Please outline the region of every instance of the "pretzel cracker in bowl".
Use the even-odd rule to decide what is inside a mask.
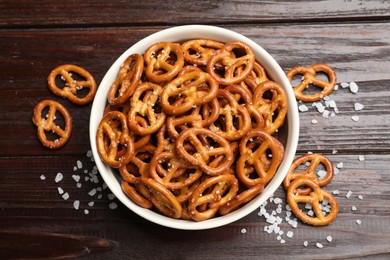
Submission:
[[[220,226],[236,220],[248,214],[268,198],[281,183],[295,153],[297,141],[296,114],[289,115],[287,108],[296,107],[296,103],[292,101],[288,81],[280,67],[274,68],[273,60],[262,60],[257,46],[247,38],[228,30],[209,26],[183,26],[189,29],[203,29],[203,34],[189,39],[171,29],[165,30],[165,37],[158,33],[144,39],[139,46],[133,46],[118,59],[101,83],[105,91],[99,89],[97,103],[91,108],[103,116],[97,119],[91,116],[91,145],[97,165],[107,184],[122,202],[136,213],[158,224],[181,229],[202,229]],[[109,136],[96,135],[101,118],[105,116],[105,111],[114,111],[123,114],[127,119],[127,125],[135,148],[131,160],[116,169],[103,160],[112,145]],[[143,56],[145,68],[128,99],[114,106],[107,103],[107,95],[113,82],[118,90],[118,75],[134,83],[134,79],[119,73],[118,69],[129,56],[135,54]],[[131,147],[122,142],[117,150],[117,159],[130,152]],[[272,82],[280,87],[269,87],[256,94],[256,90],[265,82]],[[122,128],[116,125],[110,135],[122,136]],[[226,38],[214,34],[220,29],[222,33],[233,34]],[[145,142],[142,147],[135,144],[141,140]],[[241,180],[252,180],[261,179],[261,183]],[[106,143],[94,148],[94,143]],[[121,91],[126,93],[126,87],[121,86]],[[146,153],[143,146],[149,147]],[[239,168],[241,178],[237,174]]]

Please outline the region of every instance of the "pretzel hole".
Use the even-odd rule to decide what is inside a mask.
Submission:
[[[296,74],[295,74],[291,80],[290,82],[292,87],[294,88],[298,86],[302,82],[304,78],[303,79],[303,74],[298,74],[300,73]]]
[[[319,93],[324,89],[313,84],[309,84],[307,88],[305,88],[302,92],[303,95],[309,95],[307,96],[315,95]]]

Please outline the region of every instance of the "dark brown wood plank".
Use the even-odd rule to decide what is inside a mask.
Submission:
[[[335,117],[326,119],[321,116],[311,104],[306,104],[310,109],[305,113],[301,113],[301,129],[299,150],[317,150],[329,153],[334,149],[347,152],[357,149],[367,154],[371,151],[389,152],[390,142],[389,132],[390,118],[388,101],[390,97],[388,72],[390,68],[390,36],[388,32],[388,23],[372,23],[356,24],[352,23],[340,25],[292,25],[288,27],[271,25],[267,26],[233,26],[227,27],[249,37],[264,47],[280,64],[285,71],[294,66],[325,62],[335,68],[339,83],[355,81],[360,87],[358,94],[353,94],[347,89],[340,88],[332,93],[330,98],[335,100],[340,111]],[[90,106],[77,106],[50,93],[47,87],[46,79],[51,70],[60,64],[71,63],[84,67],[93,74],[97,82],[101,80],[107,70],[115,59],[131,45],[148,35],[166,27],[123,29],[64,30],[0,31],[0,48],[3,50],[0,55],[0,63],[5,65],[0,72],[0,134],[7,137],[0,140],[1,156],[30,155],[53,155],[53,152],[42,148],[37,139],[35,127],[31,121],[33,108],[41,99],[48,98],[58,100],[69,108],[74,120],[74,129],[70,142],[62,149],[54,153],[58,155],[83,154],[85,149],[89,144],[88,126]],[[354,111],[353,105],[357,102],[366,106],[362,111]],[[361,118],[356,123],[350,118],[356,114]],[[318,120],[317,126],[311,123],[312,118]]]
[[[51,238],[69,245],[69,251],[53,250],[56,254],[70,252],[87,255],[94,259],[153,258],[157,255],[161,258],[178,258],[195,259],[200,257],[209,259],[220,258],[227,259],[268,257],[273,258],[277,249],[278,257],[292,259],[299,255],[300,259],[333,258],[344,258],[367,256],[379,256],[390,253],[390,224],[389,220],[390,208],[390,174],[387,163],[390,159],[390,155],[366,155],[364,162],[357,159],[360,154],[346,155],[328,155],[334,166],[343,161],[343,166],[332,182],[323,188],[331,192],[338,190],[339,214],[334,223],[324,227],[314,227],[299,223],[297,228],[291,227],[284,219],[286,212],[285,205],[285,191],[281,186],[273,196],[283,199],[282,223],[280,226],[284,232],[285,244],[281,244],[276,234],[267,234],[263,228],[269,225],[264,218],[257,215],[257,210],[243,219],[227,226],[206,231],[184,231],[165,228],[148,222],[134,214],[115,199],[110,201],[108,189],[103,190],[101,200],[88,194],[90,190],[103,185],[99,175],[99,184],[83,180],[85,170],[92,171],[94,164],[87,155],[59,158],[44,157],[0,159],[0,241],[4,241],[12,235],[18,234],[25,242],[34,237],[34,243],[24,245],[23,251],[17,250],[17,254],[29,253],[28,257],[39,256],[52,250],[33,251],[35,247]],[[18,249],[12,239],[10,243],[0,243],[0,257],[6,252],[10,255],[12,249]],[[82,186],[77,188],[72,174],[80,174]],[[69,193],[70,199],[64,200],[58,192],[58,187]],[[56,184],[54,180],[57,172],[63,172],[64,179]],[[269,213],[277,207],[274,203],[268,202],[266,208]],[[83,169],[73,170],[79,159],[83,164]],[[76,200],[80,200],[80,208],[75,210],[72,203]],[[111,211],[108,205],[114,201],[119,207]],[[314,245],[319,241],[325,247],[321,250]],[[286,237],[287,231],[293,231],[293,238]],[[351,198],[346,197],[347,191],[352,191]],[[329,234],[333,239],[330,243],[326,239]],[[306,239],[309,243],[308,247],[302,246]],[[94,206],[87,206],[90,201],[95,201]],[[85,251],[80,251],[80,245],[84,245]],[[46,176],[45,180],[39,179],[42,174]],[[361,225],[356,224],[356,220],[361,220]],[[89,213],[85,214],[83,209],[88,209]],[[356,206],[356,211],[351,210],[352,206]],[[364,199],[359,199],[357,195],[362,195]]]
[[[23,0],[25,1],[0,1],[0,27],[6,28],[19,27],[38,27],[91,26],[117,26],[140,25],[166,25],[200,23],[216,24],[233,23],[292,22],[305,21],[329,21],[359,19],[388,19],[390,15],[390,5],[388,1],[377,0],[368,2],[356,0],[346,1],[334,0],[312,1],[247,1],[243,0],[225,1],[203,1],[183,2],[178,0],[160,1],[147,0],[141,1],[116,1],[108,3],[104,1],[44,1],[34,2]]]

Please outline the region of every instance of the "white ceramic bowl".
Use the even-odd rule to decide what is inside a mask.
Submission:
[[[261,47],[253,41],[238,33],[220,27],[199,25],[186,25],[163,30],[153,34],[139,41],[122,54],[114,63],[110,68],[104,77],[97,91],[92,107],[90,121],[90,139],[93,155],[98,169],[105,182],[112,192],[125,205],[131,210],[140,216],[150,221],[167,227],[186,230],[197,230],[213,228],[225,225],[231,223],[244,217],[255,210],[273,194],[282,182],[291,164],[295,154],[297,146],[299,133],[299,118],[296,101],[290,84],[284,72],[275,60]],[[237,210],[229,214],[200,222],[173,219],[162,215],[151,210],[140,207],[129,199],[123,192],[120,185],[120,175],[114,173],[112,169],[102,162],[98,153],[95,139],[98,126],[103,114],[107,99],[107,93],[110,86],[117,76],[120,66],[128,56],[134,53],[143,54],[146,48],[157,42],[166,41],[178,42],[197,38],[208,38],[223,42],[227,42],[233,40],[239,40],[244,42],[252,48],[256,56],[256,60],[260,62],[265,68],[267,72],[273,80],[283,86],[287,94],[289,107],[287,115],[287,138],[285,144],[285,157],[272,180],[265,188],[262,193],[244,206]]]

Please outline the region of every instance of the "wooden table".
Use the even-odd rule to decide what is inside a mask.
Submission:
[[[355,0],[291,1],[194,1],[185,3],[175,0],[161,1],[57,1],[0,1],[0,191],[0,258],[65,258],[82,257],[94,259],[142,259],[159,258],[192,259],[247,259],[285,258],[298,259],[371,257],[389,259],[390,253],[390,2],[381,0],[363,1]],[[284,220],[280,226],[284,233],[279,239],[276,233],[269,234],[263,230],[269,224],[256,211],[241,220],[223,227],[202,231],[185,231],[170,229],[150,223],[133,213],[113,197],[94,168],[94,163],[89,156],[90,147],[88,129],[91,105],[78,106],[53,95],[48,89],[46,79],[51,70],[61,64],[70,63],[79,65],[90,71],[99,83],[107,70],[120,54],[140,39],[165,28],[185,24],[210,24],[233,30],[250,38],[265,48],[279,63],[285,71],[295,66],[326,62],[336,70],[338,88],[328,97],[336,102],[339,113],[325,118],[312,103],[305,103],[309,111],[300,113],[300,135],[297,156],[310,152],[325,154],[339,171],[326,189],[331,192],[338,191],[339,213],[335,221],[326,227],[314,227],[300,223],[295,229]],[[59,101],[67,106],[74,119],[74,129],[69,143],[57,152],[43,148],[36,137],[36,129],[31,120],[34,106],[41,100],[47,98]],[[282,217],[286,214],[286,194],[281,186],[274,195],[283,200]],[[357,93],[352,93],[343,83],[355,82],[359,88]],[[266,207],[269,213],[277,206],[270,201]],[[355,103],[364,104],[363,110],[354,110]],[[64,176],[60,182],[54,182],[58,172]],[[79,209],[75,209],[75,200],[80,202]],[[286,235],[289,230],[293,232],[291,239]],[[316,247],[316,243],[321,243],[323,248]]]

